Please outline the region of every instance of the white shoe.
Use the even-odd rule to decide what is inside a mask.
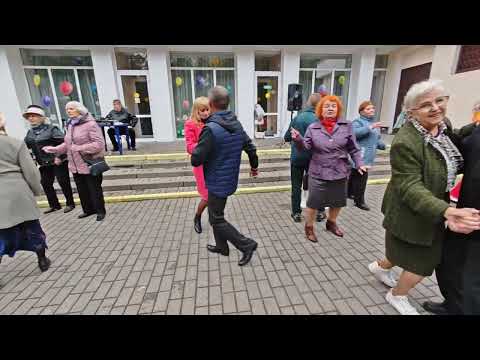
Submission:
[[[391,269],[389,270],[381,268],[378,264],[376,260],[368,265],[368,268],[373,275],[380,281],[386,285],[392,288],[397,286],[397,282]]]
[[[414,307],[409,303],[408,298],[407,296],[396,296],[392,294],[392,290],[390,290],[386,295],[386,299],[388,303],[389,303],[402,315],[420,315]]]

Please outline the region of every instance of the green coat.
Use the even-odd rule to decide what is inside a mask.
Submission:
[[[384,228],[398,239],[409,244],[425,247],[433,247],[434,243],[442,241],[444,232],[444,213],[449,206],[446,190],[447,182],[447,168],[444,158],[430,145],[426,145],[422,136],[409,121],[398,132],[392,143],[390,151],[390,159],[392,171],[391,179],[386,190],[382,205],[382,212],[385,216],[383,223]],[[448,135],[453,136],[449,127]]]

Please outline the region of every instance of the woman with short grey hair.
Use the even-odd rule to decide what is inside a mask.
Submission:
[[[408,292],[427,276],[431,276],[440,263],[446,222],[452,231],[466,233],[480,229],[480,210],[466,208],[460,210],[449,205],[449,192],[455,183],[456,175],[463,169],[463,157],[454,143],[456,139],[451,128],[446,126],[444,121],[449,97],[445,89],[439,81],[432,80],[418,83],[411,87],[404,99],[404,107],[407,112],[408,120],[398,132],[391,145],[390,156],[392,176],[385,193],[382,206],[384,217],[383,225],[386,230],[386,256],[384,260],[371,262],[368,267],[377,279],[392,288],[386,295],[386,299],[401,315],[418,315],[417,311],[408,301]],[[397,284],[392,270],[393,266],[398,266],[403,269]]]
[[[42,151],[59,155],[66,153],[69,161],[69,170],[73,174],[83,211],[84,212],[77,217],[84,218],[97,213],[97,221],[102,221],[105,217],[106,212],[105,208],[102,184],[103,176],[100,174],[95,176],[91,174],[87,161],[90,161],[104,157],[104,148],[105,144],[102,132],[92,115],[88,111],[84,105],[76,101],[71,101],[66,104],[66,111],[69,117],[67,124],[67,131],[64,143],[58,146],[45,146]]]

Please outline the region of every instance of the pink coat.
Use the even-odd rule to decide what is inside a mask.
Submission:
[[[103,157],[105,144],[101,128],[97,124],[94,118],[89,114],[84,118],[82,118],[78,124],[74,125],[69,124],[67,130],[64,143],[54,148],[57,155],[67,154],[69,170],[73,173],[84,174],[89,174],[89,170],[87,165],[82,158],[89,159]]]
[[[204,124],[197,125],[195,121],[189,118],[185,123],[184,127],[185,133],[186,151],[191,155],[199,140],[200,134],[204,126]],[[203,200],[208,200],[208,191],[206,187],[205,182],[203,170],[203,165],[197,167],[193,167],[193,173],[195,177],[197,186],[197,190]]]

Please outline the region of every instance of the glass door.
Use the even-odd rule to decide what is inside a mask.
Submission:
[[[264,113],[263,119],[259,118],[255,119],[255,138],[273,137],[278,135],[279,127],[278,129],[279,106],[279,80],[280,72],[270,72],[256,71],[256,97],[257,101],[256,105],[260,105]]]
[[[139,120],[135,128],[137,134],[141,137],[153,137],[153,133],[150,108],[148,86],[148,78],[147,71],[135,71],[135,75],[131,71],[127,70],[125,71],[118,71],[120,89],[120,93],[122,97],[122,102],[129,112],[136,116]]]

